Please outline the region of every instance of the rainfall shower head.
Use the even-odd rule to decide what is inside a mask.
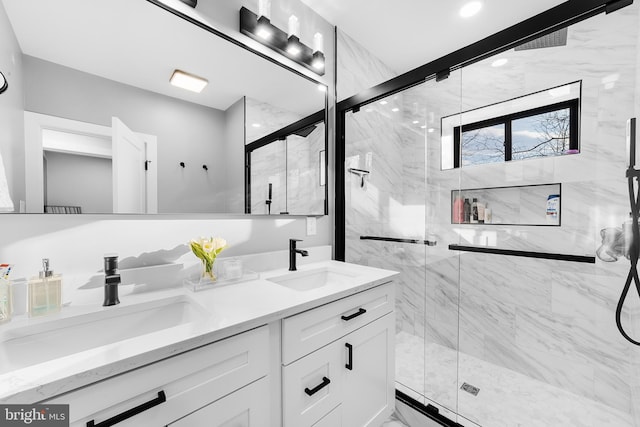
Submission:
[[[301,137],[305,137],[305,138],[316,129],[316,125],[311,125],[311,126],[304,128],[294,132],[294,134]]]
[[[515,47],[516,51],[536,49],[552,47],[566,46],[567,40],[568,28],[566,27],[559,30],[538,38],[534,39],[530,41]]]

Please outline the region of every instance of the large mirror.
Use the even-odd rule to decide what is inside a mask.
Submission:
[[[170,12],[149,1],[112,0],[106,1],[66,0],[1,0],[0,20],[3,24],[1,49],[11,49],[11,38],[15,45],[12,56],[18,76],[12,78],[11,90],[23,91],[24,140],[14,139],[10,148],[2,148],[5,163],[14,162],[12,179],[25,178],[16,185],[15,211],[63,213],[232,213],[324,215],[326,202],[325,179],[286,181],[300,174],[318,176],[327,169],[320,161],[302,163],[295,173],[291,167],[283,174],[283,186],[302,199],[281,210],[246,209],[251,190],[247,170],[246,146],[310,117],[322,116],[310,136],[289,144],[279,159],[291,166],[302,150],[307,157],[318,159],[326,149],[325,117],[327,92],[318,90],[318,82],[287,69]],[[169,81],[176,69],[205,79],[208,83],[199,94],[172,85]],[[265,171],[267,175],[255,177],[253,182],[275,183],[275,174]],[[0,117],[1,126],[11,117]],[[23,161],[24,173],[16,172]],[[320,199],[304,201],[306,196]]]

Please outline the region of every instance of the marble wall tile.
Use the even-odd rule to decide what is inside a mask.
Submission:
[[[363,47],[343,31],[338,28],[337,33],[337,100],[340,101],[371,87],[395,77],[396,73],[392,71],[389,67]]]

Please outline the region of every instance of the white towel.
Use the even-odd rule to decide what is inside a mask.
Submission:
[[[14,212],[14,205],[10,196],[10,194],[3,161],[1,152],[0,154],[0,212]]]

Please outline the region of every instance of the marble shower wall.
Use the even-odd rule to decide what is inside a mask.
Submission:
[[[628,212],[625,175],[625,121],[634,111],[638,49],[638,6],[634,5],[615,14],[598,16],[570,27],[567,46],[527,51],[509,51],[462,69],[459,80],[442,89],[435,84],[423,93],[424,105],[436,100],[450,103],[451,110],[434,107],[431,112],[440,117],[480,107],[578,80],[582,81],[580,137],[580,155],[475,166],[446,171],[440,171],[440,143],[427,139],[427,223],[444,244],[436,249],[447,260],[447,244],[455,243],[524,250],[594,256],[601,242],[600,230],[607,227],[620,227]],[[433,271],[436,283],[427,282],[427,308],[438,279],[460,284],[460,352],[572,392],[628,414],[639,400],[635,360],[640,360],[640,350],[625,342],[615,327],[615,308],[628,268],[628,262],[606,263],[598,259],[595,265],[479,254],[462,253],[458,269]],[[553,183],[562,182],[562,227],[543,227],[484,225],[451,225],[451,189],[479,188]],[[436,342],[446,333],[441,324],[427,321],[427,339]],[[623,314],[625,324],[638,323],[637,314],[628,309]],[[497,57],[509,58],[509,62],[501,68],[490,67]],[[475,419],[461,401],[458,410],[461,415]],[[499,203],[493,203],[494,215],[500,208]],[[461,93],[462,107],[455,104]]]

